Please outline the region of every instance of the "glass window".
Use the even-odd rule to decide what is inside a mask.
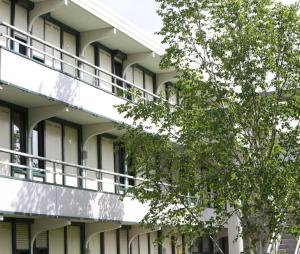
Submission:
[[[12,150],[14,150],[18,152],[25,152],[25,125],[24,114],[18,111],[13,111],[12,114]],[[22,155],[13,155],[12,158],[12,162],[17,164],[24,165],[26,164],[26,158],[21,156]],[[26,169],[15,167],[13,167],[13,175],[23,177],[21,178],[25,177],[26,173],[27,173]]]

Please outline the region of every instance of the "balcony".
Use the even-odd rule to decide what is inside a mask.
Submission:
[[[104,170],[97,169],[31,155],[1,148],[0,149],[0,194],[0,211],[4,213],[15,213],[77,218],[89,220],[100,220],[121,221],[129,223],[136,223],[140,221],[146,213],[148,206],[132,199],[132,197],[125,197],[123,201],[119,200],[120,195],[125,189],[130,188],[130,184],[140,181],[144,181],[144,179],[116,173]]]
[[[0,33],[0,81],[4,84],[45,97],[52,100],[64,103],[74,108],[82,110],[115,122],[122,122],[131,123],[119,114],[115,106],[120,105],[129,100],[135,101],[134,95],[139,94],[144,101],[152,101],[161,97],[148,91],[141,86],[128,81],[67,52],[4,22],[0,22]]]
[[[43,215],[59,217],[68,217],[87,220],[98,220],[121,221],[130,224],[134,224],[140,222],[148,210],[147,204],[143,204],[127,195],[121,202],[120,196],[126,189],[132,187],[132,185],[141,183],[145,179],[128,175],[111,172],[106,170],[88,167],[59,161],[1,148],[0,149],[0,193],[7,193],[4,195],[0,195],[0,209],[1,213],[15,213],[37,215]],[[213,208],[208,208],[204,211],[203,220],[213,216]],[[196,202],[193,198],[192,205]]]

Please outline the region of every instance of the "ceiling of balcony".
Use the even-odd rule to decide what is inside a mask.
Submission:
[[[116,35],[107,38],[98,42],[113,50],[119,50],[127,54],[131,54],[149,52],[154,52],[157,58],[153,59],[148,59],[140,63],[138,63],[155,73],[166,72],[159,69],[160,56],[163,54],[164,50],[160,43],[156,41],[153,37],[138,28],[126,20],[102,6],[97,4],[91,0],[69,0],[68,6],[61,7],[51,12],[52,17],[80,32],[111,27],[117,29]]]

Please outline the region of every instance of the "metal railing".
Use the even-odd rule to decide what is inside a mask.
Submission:
[[[97,66],[92,64],[87,61],[49,43],[17,28],[5,22],[0,22],[0,27],[2,31],[0,34],[0,38],[4,38],[6,49],[16,51],[30,58],[37,60],[45,65],[63,72],[76,78],[88,83],[93,86],[102,90],[113,93],[117,96],[127,99],[134,100],[132,96],[137,95],[145,101],[152,101],[158,99],[166,100],[155,94],[141,87]],[[34,55],[37,53],[43,56],[43,57],[39,59]],[[40,44],[43,49],[38,48],[33,44]],[[70,69],[64,71],[66,67]],[[106,87],[111,88],[111,92]],[[20,51],[20,44],[22,48]],[[85,69],[87,69],[93,70],[91,71]]]
[[[300,235],[297,239],[297,243],[294,254],[300,254]]]
[[[16,179],[23,179],[30,181],[58,185],[102,192],[122,194],[131,187],[141,184],[145,184],[144,188],[151,191],[151,189],[147,189],[147,179],[126,174],[123,174],[107,170],[94,168],[92,167],[65,162],[58,160],[33,155],[0,147],[0,177],[6,177]],[[213,201],[215,197],[213,193],[208,193],[210,200],[204,200],[200,197],[196,197],[188,196],[186,197],[191,206],[200,205],[208,208],[214,208],[214,204]],[[170,185],[169,184],[161,182],[163,188]]]
[[[17,178],[18,179],[25,179],[30,181],[34,181],[79,188],[91,190],[115,193],[123,193],[128,188],[134,185],[146,181],[144,178],[131,176],[132,175],[122,174],[106,170],[65,162],[58,160],[49,159],[44,157],[36,156],[3,148],[0,148],[0,176]]]

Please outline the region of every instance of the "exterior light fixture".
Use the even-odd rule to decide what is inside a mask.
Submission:
[[[65,112],[69,112],[70,111],[68,106],[67,108],[66,106],[65,111]]]

